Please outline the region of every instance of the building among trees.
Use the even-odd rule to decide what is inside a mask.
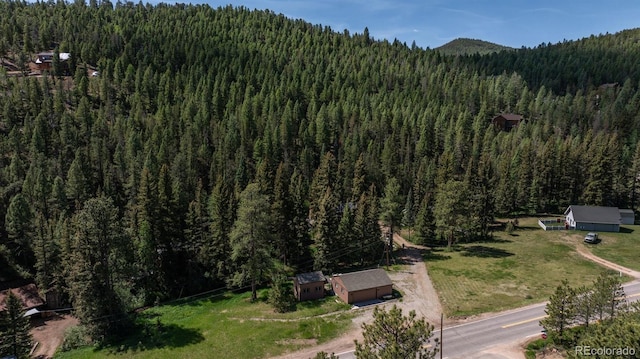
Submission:
[[[50,70],[53,66],[55,53],[53,52],[42,52],[37,54],[36,58],[35,63],[40,71]],[[58,59],[61,64],[69,60],[72,54],[68,53],[59,53]]]
[[[524,121],[523,116],[516,114],[501,114],[496,116],[492,120],[492,124],[499,129],[507,132],[516,127]]]
[[[323,298],[325,295],[324,285],[327,281],[321,270],[313,272],[298,274],[294,279],[294,295],[298,301],[313,300]]]
[[[14,285],[10,283],[6,285],[1,285],[0,289],[5,286],[4,290],[0,290],[0,312],[1,312],[7,309],[7,299],[10,291],[19,299],[25,311],[42,306],[46,303],[39,294],[38,290],[35,284],[33,283]]]
[[[573,205],[568,207],[564,214],[566,217],[566,224],[568,229],[575,229],[589,231],[620,232],[620,224],[633,224],[634,220],[634,215],[632,210],[621,210],[616,207],[592,206],[581,206]],[[624,216],[624,223],[623,222],[623,214]]]
[[[345,302],[349,304],[371,300],[379,299],[385,296],[392,295],[392,286],[393,284],[391,280],[383,269],[379,268],[344,274],[336,274],[331,279],[333,289],[336,295],[340,297]]]

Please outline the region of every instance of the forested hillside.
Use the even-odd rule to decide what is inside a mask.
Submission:
[[[489,225],[497,215],[561,211],[570,204],[611,205],[636,208],[636,181],[640,168],[640,151],[637,146],[640,121],[639,30],[559,44],[492,54],[457,57],[371,38],[367,30],[354,35],[267,12],[228,7],[150,5],[104,1],[27,3],[2,0],[0,4],[0,52],[3,62],[24,70],[40,51],[69,52],[71,76],[64,76],[57,63],[42,77],[0,71],[0,279],[34,278],[42,291],[55,289],[69,299],[86,323],[99,323],[132,308],[225,285],[240,287],[265,281],[273,271],[336,270],[379,263],[384,251],[378,221],[415,227],[424,243],[465,241],[489,235]],[[507,133],[496,128],[490,120],[502,112],[522,115],[526,121]],[[111,330],[122,322],[114,321],[94,329],[99,333]],[[88,66],[99,68],[99,76],[92,77]]]
[[[502,51],[503,50],[511,50],[511,48],[482,40],[463,38],[458,38],[434,49],[445,55],[471,55],[476,54],[483,55]]]

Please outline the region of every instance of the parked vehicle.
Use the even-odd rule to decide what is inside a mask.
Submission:
[[[598,241],[598,234],[594,232],[590,232],[585,236],[584,241],[586,243],[597,243]]]

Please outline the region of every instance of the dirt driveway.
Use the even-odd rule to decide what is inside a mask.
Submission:
[[[409,311],[414,310],[418,317],[423,317],[435,327],[439,327],[442,310],[439,298],[428,276],[427,271],[422,255],[428,249],[408,242],[395,233],[394,240],[398,246],[404,248],[396,252],[396,263],[404,264],[401,270],[387,272],[394,283],[394,287],[402,293],[402,300],[394,300],[378,305],[387,306],[396,305],[402,309],[405,316]],[[278,357],[278,359],[289,359],[312,358],[320,351],[337,354],[352,350],[354,346],[354,340],[362,340],[362,332],[361,325],[372,321],[373,305],[355,310],[359,312],[352,321],[351,326],[343,335],[329,342]]]
[[[70,327],[78,324],[78,320],[70,315],[62,315],[54,314],[53,317],[32,319],[32,328],[30,332],[32,334],[34,341],[38,343],[37,347],[33,354],[33,357],[43,359],[48,358],[52,358],[56,350],[62,343],[65,330]]]

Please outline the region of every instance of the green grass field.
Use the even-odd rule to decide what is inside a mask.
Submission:
[[[193,359],[218,357],[223,358],[263,358],[277,355],[316,343],[322,343],[339,335],[349,327],[352,315],[345,311],[351,306],[335,301],[335,296],[318,301],[299,303],[297,311],[283,314],[274,313],[272,307],[262,300],[255,303],[249,302],[250,293],[238,294],[226,294],[220,296],[189,302],[179,302],[150,309],[142,313],[140,320],[147,323],[148,331],[139,330],[126,340],[104,348],[87,347],[68,352],[58,353],[54,358],[109,358],[113,357],[126,358],[184,358]],[[158,318],[162,324],[160,332],[155,329]],[[263,290],[259,294],[263,300],[267,292]]]
[[[602,241],[595,245],[588,245],[584,244],[585,247],[590,249],[592,253],[602,258],[631,269],[640,271],[640,226],[636,225],[632,226],[628,225],[623,225],[620,233],[599,232],[599,237]],[[580,241],[584,237],[584,233],[581,233]]]
[[[537,219],[520,219],[520,228],[511,234],[504,232],[495,232],[493,241],[478,243],[462,243],[450,252],[443,248],[436,248],[425,255],[428,271],[448,316],[458,317],[513,308],[547,300],[557,286],[563,279],[567,279],[572,286],[577,286],[590,283],[605,269],[581,257],[575,250],[575,244],[568,239],[566,231],[543,231],[537,224]]]

